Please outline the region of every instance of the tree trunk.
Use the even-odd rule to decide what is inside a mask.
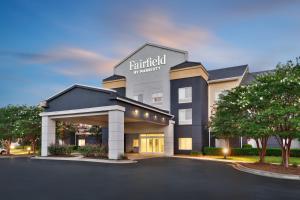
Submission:
[[[282,163],[285,168],[288,168],[289,167],[289,163],[290,151],[291,143],[292,139],[291,138],[287,138],[283,143],[284,144],[282,150]]]
[[[11,139],[8,139],[6,143],[7,143],[7,154],[10,155],[11,153]]]
[[[257,139],[255,140],[257,145],[257,147],[259,154],[259,163],[265,163],[265,158],[267,147],[267,145],[268,137],[263,137],[259,139]]]

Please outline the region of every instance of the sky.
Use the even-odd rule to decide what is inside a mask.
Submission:
[[[109,1],[93,0],[12,0],[6,1],[2,0],[0,6],[0,107],[10,104],[20,104],[35,105],[56,93],[74,84],[82,84],[101,87],[101,80],[106,77],[112,75],[114,65],[143,44],[149,42],[189,51],[189,61],[201,62],[208,70],[239,65],[248,64],[251,72],[272,69],[280,62],[285,62],[300,56],[300,44],[299,40],[300,30],[300,0],[207,0],[176,0],[164,1],[158,0],[136,1],[132,0],[122,1],[113,0]]]

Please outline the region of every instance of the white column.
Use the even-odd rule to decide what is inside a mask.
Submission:
[[[174,154],[174,124],[175,122],[171,120],[169,120],[169,125],[164,128],[164,154],[167,156],[173,156]]]
[[[48,146],[55,143],[55,133],[56,125],[55,121],[51,119],[47,116],[43,116],[42,119],[42,126],[41,143],[41,156],[48,156]]]
[[[124,154],[124,111],[114,110],[113,111],[109,111],[108,116],[108,158],[111,159],[118,159],[120,155]]]

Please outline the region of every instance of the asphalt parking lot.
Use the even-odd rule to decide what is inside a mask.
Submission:
[[[28,158],[15,158],[11,159],[3,158],[0,161],[0,199],[15,200],[30,200],[69,200],[87,200],[132,199],[154,200],[161,199],[183,200],[202,199],[300,199],[300,181],[283,180],[257,176],[237,171],[227,164],[209,161],[204,161],[175,158],[156,158],[144,160],[140,160],[137,164],[126,164],[120,165],[93,163],[62,161],[32,160]]]

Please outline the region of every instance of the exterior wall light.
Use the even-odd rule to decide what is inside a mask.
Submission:
[[[163,116],[162,121],[165,121],[165,118]]]
[[[157,120],[157,115],[154,115],[154,119]]]
[[[135,109],[134,112],[135,115],[138,115],[139,112],[138,109]]]
[[[227,156],[229,152],[229,149],[227,148],[223,148],[222,153],[223,151],[224,159],[227,159]]]
[[[145,114],[146,119],[147,118],[149,117],[149,113],[147,111]]]

